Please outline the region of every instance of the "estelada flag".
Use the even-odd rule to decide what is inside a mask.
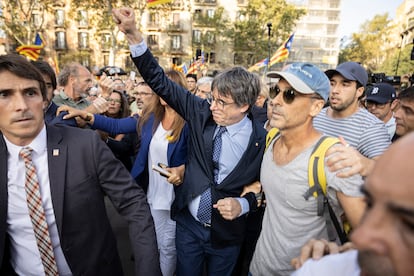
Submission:
[[[147,0],[147,7],[151,7],[161,4],[163,4],[168,3],[173,1],[171,0]]]
[[[38,59],[41,51],[44,47],[44,43],[42,37],[37,32],[35,40],[34,45],[22,45],[17,48],[16,47],[16,51],[20,54],[23,55],[32,60],[35,61]]]
[[[270,64],[269,65],[271,66],[288,58],[293,40],[294,36],[294,33],[292,33],[289,37],[277,50],[271,58],[270,60]]]

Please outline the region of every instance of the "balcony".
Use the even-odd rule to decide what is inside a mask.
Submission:
[[[180,47],[170,47],[169,52],[170,54],[175,55],[184,55],[185,53],[183,48],[182,46]]]
[[[204,6],[215,6],[217,5],[217,1],[215,0],[195,0],[194,3],[195,5]]]
[[[161,31],[161,27],[159,23],[157,22],[149,22],[146,26],[147,31]]]
[[[184,29],[183,24],[179,23],[175,23],[173,24],[169,24],[167,27],[167,32],[184,32]]]

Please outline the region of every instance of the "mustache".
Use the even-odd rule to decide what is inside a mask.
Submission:
[[[22,114],[20,114],[20,116],[13,117],[11,120],[13,122],[17,122],[25,120],[30,120],[34,118],[33,114],[30,112],[26,112]]]

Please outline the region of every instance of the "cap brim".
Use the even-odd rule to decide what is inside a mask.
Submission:
[[[271,71],[267,73],[267,77],[270,78],[282,78],[288,82],[291,86],[294,89],[299,92],[303,94],[311,94],[316,93],[300,79],[294,75],[288,72],[279,71]]]
[[[367,96],[365,99],[365,100],[372,101],[379,104],[384,104],[390,101],[392,101],[391,99],[387,99],[382,97],[373,97]]]
[[[356,78],[347,72],[342,70],[331,69],[326,71],[325,72],[325,73],[329,79],[335,74],[339,74],[343,76],[345,79],[353,81],[359,81]]]

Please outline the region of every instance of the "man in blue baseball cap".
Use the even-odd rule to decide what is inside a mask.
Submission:
[[[343,138],[343,143],[348,146],[344,149],[333,149],[327,152],[330,154],[337,153],[326,162],[332,171],[338,171],[338,176],[345,177],[358,173],[364,176],[368,175],[374,167],[375,161],[390,145],[390,137],[384,124],[365,109],[359,107],[359,100],[363,96],[368,79],[368,74],[361,64],[352,61],[339,64],[335,69],[327,70],[325,73],[330,82],[329,106],[323,109],[314,120],[314,125],[317,130],[331,136]]]
[[[311,153],[325,135],[313,128],[313,119],[320,111],[328,99],[330,88],[329,78],[317,67],[308,63],[293,63],[280,72],[268,72],[267,77],[278,79],[275,86],[270,89],[269,109],[272,109],[270,121],[271,126],[279,129],[279,134],[272,140],[264,154],[261,169],[261,183],[266,196],[267,203],[263,220],[261,232],[250,267],[251,275],[289,275],[293,269],[290,264],[290,260],[298,254],[302,245],[311,238],[332,238],[328,234],[328,228],[324,215],[318,215],[318,203],[313,197],[305,199],[303,195],[309,190],[308,165]],[[348,178],[339,178],[325,167],[329,191],[333,191],[327,195],[338,217],[344,212],[352,225],[357,225],[364,209],[360,188],[363,179],[358,175]],[[345,148],[342,144],[336,144],[331,147]]]

